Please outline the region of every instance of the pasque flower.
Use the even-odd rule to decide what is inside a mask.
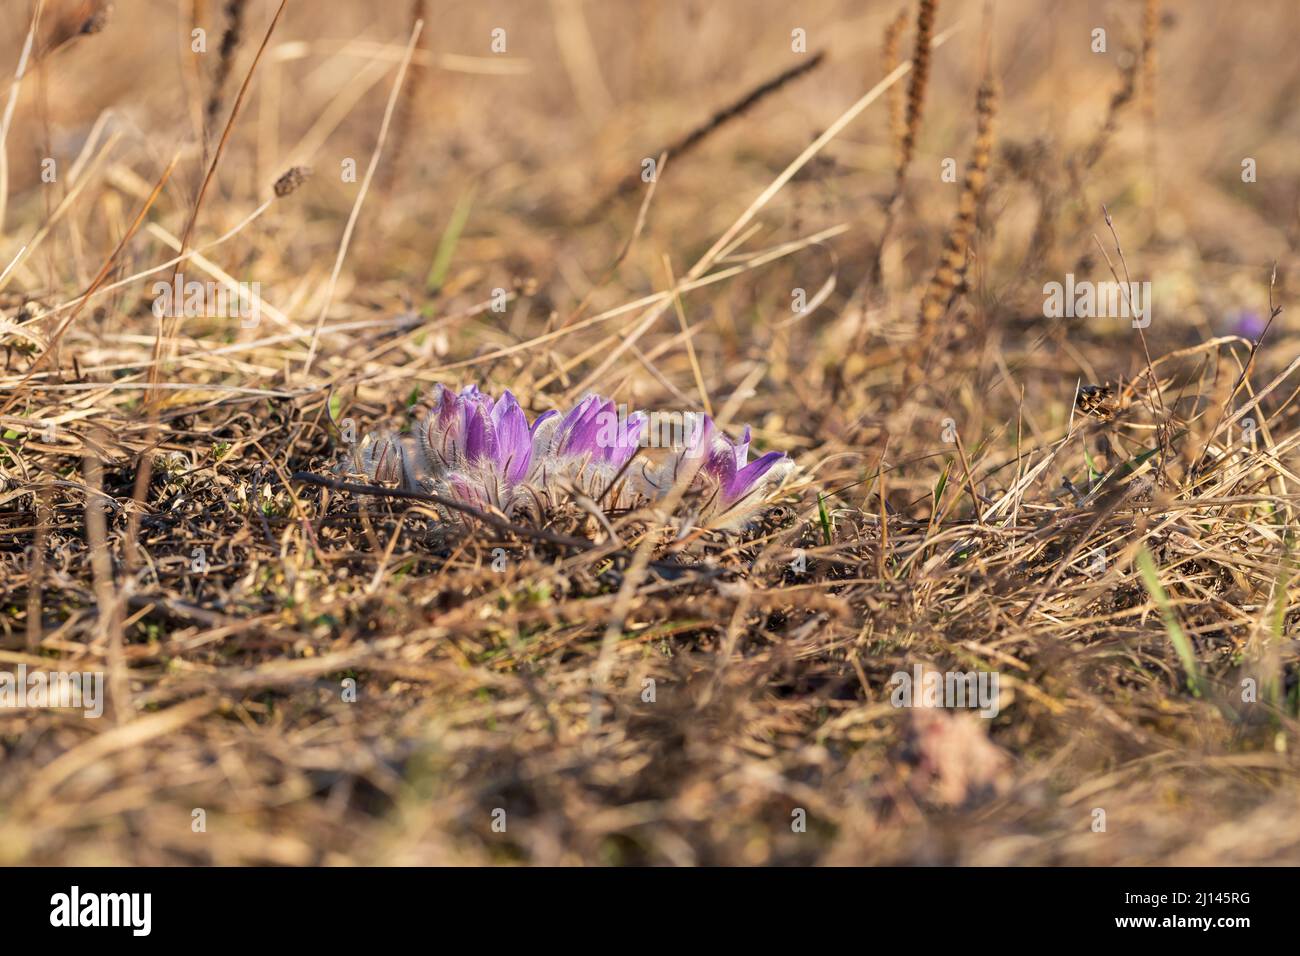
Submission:
[[[704,525],[737,528],[750,518],[793,466],[782,452],[769,452],[749,462],[750,431],[747,426],[739,443],[722,433],[708,415],[688,414],[685,438],[656,464],[637,453],[645,438],[649,416],[640,411],[624,416],[612,400],[591,393],[564,414],[548,410],[531,422],[509,390],[494,400],[473,384],[457,392],[438,384],[427,416],[407,435],[373,434],[354,447],[345,465],[376,482],[429,491],[475,506],[538,519],[578,493],[613,511],[656,503],[681,481],[687,484],[683,498]]]
[[[786,458],[783,452],[769,452],[749,463],[748,456],[751,434],[750,428],[746,425],[740,442],[733,442],[724,434],[716,430],[711,419],[705,417],[698,449],[708,449],[707,456],[701,469],[704,478],[715,486],[719,509],[724,512],[740,507],[752,496],[760,499],[752,504],[761,503],[761,495],[755,495],[770,484],[764,480],[773,467]]]

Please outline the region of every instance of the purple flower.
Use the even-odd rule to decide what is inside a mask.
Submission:
[[[491,407],[490,400],[474,385],[468,386],[458,394],[440,384],[435,387],[434,399],[430,413],[418,428],[418,436],[435,472],[452,468],[463,462],[467,450],[470,424],[478,410]]]
[[[1254,341],[1258,339],[1264,332],[1267,326],[1265,319],[1258,312],[1251,310],[1244,310],[1236,313],[1231,317],[1231,329],[1232,333]]]
[[[512,498],[515,486],[528,474],[533,452],[532,436],[525,413],[508,389],[494,403],[473,385],[457,395],[440,386],[436,393],[432,409],[420,428],[420,436],[433,478],[447,484],[456,496],[474,503],[485,501],[504,509]]]
[[[734,444],[724,435],[719,434],[714,440],[712,449],[704,468],[713,475],[720,485],[723,508],[728,507],[760,487],[760,481],[778,461],[785,457],[783,452],[769,452],[751,462],[747,463],[751,432],[747,425],[740,442]]]
[[[709,415],[703,415],[700,420],[679,459],[674,465],[673,477],[681,473],[683,461],[696,460],[698,469],[693,480],[711,490],[714,500],[705,504],[709,513],[721,516],[734,510],[746,515],[759,505],[765,492],[787,474],[791,466],[783,452],[769,452],[752,461],[747,461],[752,432],[747,425],[739,442],[734,442],[717,428]]]
[[[557,422],[550,412],[538,419],[534,426],[534,453],[539,456],[586,458],[594,462],[620,469],[636,451],[646,418],[645,413],[637,412],[622,417],[614,401],[590,394]]]
[[[532,442],[526,417],[512,394],[508,390],[495,404],[475,403],[466,409],[468,420],[465,426],[463,458],[469,465],[491,471],[511,483],[516,482],[526,474],[532,453]]]
[[[459,392],[437,385],[429,413],[410,437],[369,436],[351,453],[352,467],[377,481],[430,490],[480,508],[495,508],[506,514],[527,513],[539,520],[579,492],[609,510],[625,510],[661,499],[680,481],[687,481],[699,506],[696,518],[714,527],[739,527],[793,467],[782,452],[769,452],[749,462],[750,431],[747,427],[738,443],[718,431],[710,416],[686,413],[686,435],[672,438],[673,447],[657,467],[648,457],[633,462],[651,419],[643,412],[629,413],[611,400],[591,393],[566,412],[547,411],[530,423],[522,407],[508,390],[494,401],[472,384]]]

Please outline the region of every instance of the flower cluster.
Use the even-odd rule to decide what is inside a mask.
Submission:
[[[718,429],[708,415],[688,414],[684,438],[656,464],[638,455],[650,417],[641,412],[621,416],[613,401],[591,393],[565,414],[549,410],[531,422],[509,390],[494,400],[473,384],[458,392],[438,385],[428,415],[408,435],[370,434],[353,447],[344,466],[379,483],[433,492],[479,508],[538,520],[577,493],[610,511],[631,508],[661,500],[680,482],[685,484],[685,497],[697,510],[699,522],[712,527],[736,528],[749,519],[793,467],[782,452],[770,452],[749,461],[750,429],[736,443]]]

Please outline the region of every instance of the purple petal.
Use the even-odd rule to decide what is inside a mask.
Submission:
[[[518,412],[522,414],[522,410],[514,396],[509,390],[505,390],[502,395],[492,406],[490,412],[490,420],[497,429],[499,438],[502,422],[514,412]]]
[[[542,423],[559,414],[554,410],[549,410],[538,417],[533,423],[529,430],[530,434],[535,436],[538,428]]]
[[[643,412],[635,412],[628,417],[619,435],[617,446],[607,450],[607,459],[615,469],[621,469],[636,452],[640,442],[641,433],[649,418]]]
[[[465,456],[471,462],[478,462],[484,459],[497,460],[499,448],[496,433],[490,419],[490,414],[485,414],[481,407],[475,407],[467,424],[465,438]]]
[[[599,397],[593,394],[588,394],[578,404],[565,415],[559,426],[559,434],[564,435],[571,431],[575,423],[583,417],[593,405],[599,402]]]
[[[763,455],[735,473],[731,480],[725,487],[724,497],[728,502],[736,500],[749,493],[763,476],[769,471],[774,464],[785,456],[783,452],[773,451]]]
[[[745,428],[740,442],[735,445],[735,456],[737,468],[742,468],[746,465],[751,437],[751,430],[748,424]]]
[[[737,475],[735,458],[732,447],[725,437],[715,441],[703,470],[717,480],[725,497]]]
[[[462,406],[459,397],[449,389],[439,383],[436,387],[433,411],[433,418],[443,431],[453,426],[457,418],[458,409]]]
[[[565,453],[573,455],[590,455],[595,458],[603,458],[599,439],[603,430],[609,430],[609,416],[617,416],[612,402],[602,403],[596,395],[591,397],[596,400],[585,402],[583,413],[572,425],[563,449]]]
[[[715,427],[711,416],[704,414],[700,415],[692,415],[687,427],[686,446],[683,457],[690,459],[697,459],[705,455],[712,446]]]
[[[498,459],[501,463],[507,480],[512,483],[519,481],[527,472],[531,460],[532,450],[531,436],[525,414],[508,391],[493,412],[495,432],[499,446]]]

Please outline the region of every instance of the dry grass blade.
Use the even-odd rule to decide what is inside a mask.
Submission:
[[[405,75],[424,23],[417,20],[412,29],[405,54],[399,66],[382,119],[376,143],[342,236],[321,309],[311,339],[309,349],[302,373],[305,378],[309,373],[316,354],[320,334],[330,307],[338,278],[359,214],[380,159]]]

